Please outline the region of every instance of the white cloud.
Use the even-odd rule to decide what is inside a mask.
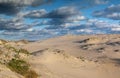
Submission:
[[[94,31],[90,29],[80,29],[78,30],[77,31],[77,32],[81,32],[92,33]]]
[[[31,32],[35,30],[32,28],[30,28],[25,31]]]
[[[44,18],[44,17],[47,13],[48,12],[44,9],[39,9],[41,10],[34,10],[26,13],[24,16],[30,18],[36,18],[41,19],[39,18]]]
[[[116,20],[120,20],[120,4],[116,5],[114,5],[110,6],[103,10],[99,11],[95,11],[93,14],[93,16],[98,17],[108,18],[111,19]]]
[[[111,28],[112,31],[120,31],[120,27],[115,27],[117,28]]]

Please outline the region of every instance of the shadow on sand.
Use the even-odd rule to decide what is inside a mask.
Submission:
[[[31,55],[37,56],[36,55],[45,51],[47,49],[42,49],[44,50],[39,50],[31,53]]]
[[[117,59],[110,59],[118,65],[120,65],[120,58],[115,58]]]

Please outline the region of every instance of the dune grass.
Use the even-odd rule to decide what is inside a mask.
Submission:
[[[8,45],[4,45],[4,47],[8,52],[8,54],[12,52],[13,52],[13,56],[11,56],[12,58],[4,63],[10,70],[19,74],[23,76],[25,77],[23,78],[37,78],[38,76],[38,74],[33,70],[31,70],[30,65],[30,64],[25,61],[24,60],[24,59],[20,57],[20,55],[21,53],[26,55],[30,55],[29,51],[28,51],[25,49],[20,48],[16,48],[12,46]],[[0,50],[0,55],[2,52],[2,50]]]
[[[22,75],[26,78],[37,78],[38,76],[38,75],[35,71],[31,70],[30,70],[29,66],[31,66],[25,61],[23,60],[13,59],[9,61],[7,65],[9,69],[10,69],[15,72]]]

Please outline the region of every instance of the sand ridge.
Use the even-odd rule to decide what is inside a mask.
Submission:
[[[56,38],[52,38],[47,40],[41,41],[39,41],[25,45],[23,48],[28,49],[33,55],[32,59],[30,61],[31,64],[35,70],[39,73],[40,73],[43,78],[120,78],[120,73],[119,75],[120,69],[119,67],[120,63],[120,48],[120,35],[94,35],[86,36],[88,35],[78,36],[72,36],[68,35],[66,36],[58,37]]]
[[[20,57],[21,58],[28,62],[30,66],[30,69],[35,71],[38,75],[38,78],[120,78],[120,73],[119,75],[120,69],[120,35],[115,34],[111,35],[69,35],[58,37],[40,41],[30,42],[25,40],[15,41],[9,41],[1,40],[0,45],[1,50],[0,53],[1,53],[0,58],[1,59],[0,62],[1,62],[0,67],[0,78],[25,78],[19,74],[14,72],[4,65],[17,54],[16,51],[18,51],[20,49],[24,49],[24,51],[30,52],[29,55],[24,54],[24,52],[19,53]]]
[[[43,51],[41,52],[43,53],[39,52],[33,57],[31,58],[33,58],[30,63],[32,64],[36,71],[38,71],[38,72],[43,74],[42,76],[46,78],[65,78],[67,77],[72,78],[76,77],[74,78],[90,78],[88,77],[97,78],[105,78],[109,77],[110,78],[114,78],[114,77],[118,78],[120,77],[119,73],[120,69],[118,71],[117,67],[114,67],[114,65],[107,63],[109,64],[101,64],[91,61],[86,60],[83,58],[82,57],[80,58],[75,57],[70,55],[66,53],[62,50],[56,49],[48,49]],[[45,69],[41,71],[40,69]],[[38,64],[37,66],[35,65]],[[39,63],[38,61],[39,59]],[[47,71],[47,75],[46,73]],[[49,77],[46,77],[47,76]]]

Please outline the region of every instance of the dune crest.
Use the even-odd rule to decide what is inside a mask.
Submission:
[[[119,69],[120,63],[119,64],[120,54],[120,43],[119,45],[120,39],[120,35],[89,35],[91,36],[85,35],[80,36],[70,35],[72,36],[69,35],[65,36],[48,39],[48,40],[34,42],[29,44],[27,44],[22,48],[24,48],[30,51],[33,56],[31,58],[30,63],[35,70],[44,78],[120,78],[119,71],[120,73],[120,67]]]
[[[26,71],[30,73],[33,73],[34,70],[34,75],[38,78],[120,78],[120,73],[119,75],[120,69],[120,35],[77,35],[68,35],[66,36],[58,37],[45,40],[41,41],[31,42],[25,41],[28,43],[24,43],[24,41],[24,40],[17,43],[16,41],[7,41],[6,43],[2,43],[0,46],[1,50],[0,51],[0,78],[24,78],[24,75],[29,74],[27,73],[25,74],[21,72],[18,72],[16,65],[19,64],[21,67],[25,65],[29,68],[29,70],[25,70]],[[23,64],[17,62],[21,62],[22,60]],[[6,65],[10,65],[11,67],[10,67]],[[29,71],[30,70],[33,70],[31,71],[33,72]],[[14,72],[13,70],[14,68]],[[6,74],[7,72],[7,76]]]

